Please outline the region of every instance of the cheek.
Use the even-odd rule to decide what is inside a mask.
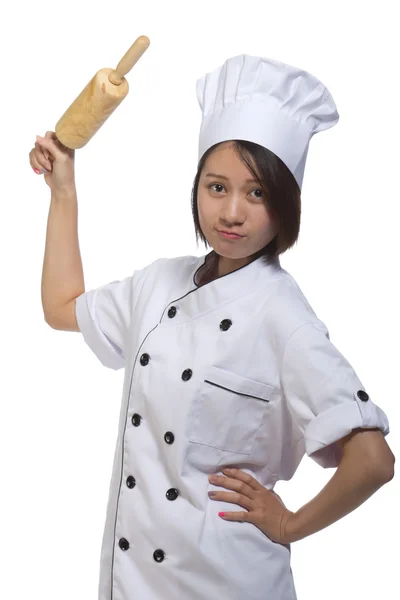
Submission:
[[[198,208],[199,220],[202,227],[202,229],[204,225],[207,226],[207,223],[210,221],[211,213],[209,204],[203,194],[198,193]]]
[[[273,233],[275,229],[275,225],[274,221],[268,214],[264,208],[258,215],[254,215],[255,217],[253,221],[254,225],[254,230],[258,233],[260,237],[269,237]]]

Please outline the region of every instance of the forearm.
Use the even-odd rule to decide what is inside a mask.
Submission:
[[[45,252],[43,265],[41,290],[43,310],[46,320],[50,318],[53,312],[59,307],[64,305],[85,291],[83,271],[78,238],[78,207],[76,191],[74,185],[63,192],[52,193],[47,225]]]
[[[379,468],[371,466],[368,460],[360,461],[358,457],[347,456],[343,458],[332,477],[321,491],[310,501],[295,512],[292,519],[288,521],[286,533],[290,542],[298,541],[327,527],[351,512],[364,502],[389,480]]]

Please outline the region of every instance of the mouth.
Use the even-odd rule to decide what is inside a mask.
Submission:
[[[219,235],[224,238],[234,240],[243,238],[244,236],[234,233],[226,231],[220,230],[216,230]]]

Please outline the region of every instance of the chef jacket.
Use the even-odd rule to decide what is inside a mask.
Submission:
[[[76,300],[76,317],[85,341],[105,367],[125,370],[119,425],[100,559],[99,600],[296,600],[296,593],[290,565],[290,544],[275,543],[252,523],[221,520],[218,511],[245,510],[239,505],[209,499],[208,491],[223,489],[208,482],[208,475],[233,466],[251,474],[267,489],[272,489],[277,481],[291,479],[305,453],[324,468],[337,467],[341,456],[335,442],[357,428],[379,428],[385,436],[390,432],[387,416],[372,400],[351,365],[330,340],[327,326],[318,318],[292,276],[281,267],[278,257],[267,265],[263,256],[232,272],[200,286],[198,277],[215,253],[205,255],[158,259],[130,276],[82,293]]]

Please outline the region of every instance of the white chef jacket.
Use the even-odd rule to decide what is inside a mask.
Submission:
[[[327,326],[319,320],[292,276],[275,260],[268,265],[261,256],[243,267],[199,287],[197,277],[201,268],[214,254],[159,259],[128,277],[85,292],[76,299],[76,316],[83,338],[104,366],[114,369],[125,368],[119,427],[100,560],[99,600],[296,600],[296,593],[290,565],[290,546],[274,542],[253,524],[224,521],[217,512],[243,510],[239,505],[209,499],[208,491],[223,489],[208,482],[208,476],[230,465],[248,472],[269,490],[279,481],[291,479],[305,453],[324,468],[337,467],[340,456],[335,442],[356,428],[379,428],[385,436],[390,432],[387,416],[371,399],[351,365],[330,340]]]

